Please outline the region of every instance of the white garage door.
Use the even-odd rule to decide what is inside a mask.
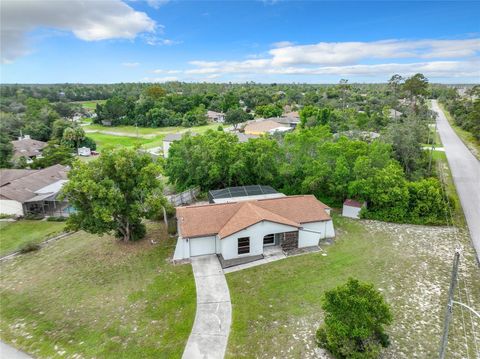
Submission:
[[[204,237],[202,238],[196,238],[190,239],[190,256],[197,256],[201,255],[214,254],[215,252],[215,237]]]

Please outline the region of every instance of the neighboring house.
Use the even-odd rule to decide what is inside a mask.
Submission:
[[[208,192],[208,198],[210,203],[222,203],[237,202],[249,200],[253,200],[274,198],[285,197],[283,193],[278,192],[270,186],[256,185],[252,185],[248,186],[230,187],[226,188],[217,190],[212,190]]]
[[[276,122],[284,126],[294,128],[300,123],[300,118],[294,117],[282,116],[284,117],[280,117],[270,118],[266,120],[271,120]]]
[[[389,117],[395,119],[400,118],[403,114],[403,113],[394,109],[390,109],[389,112]]]
[[[25,135],[25,136],[17,138],[19,139],[11,142],[13,146],[13,160],[16,161],[23,157],[27,160],[27,163],[31,163],[34,159],[41,156],[43,150],[48,144],[45,142],[31,139],[29,135]]]
[[[5,214],[21,216],[28,214],[57,215],[64,215],[68,206],[65,202],[57,200],[57,196],[62,186],[67,180],[68,167],[57,164],[53,166],[38,170],[6,169],[0,170],[0,213]]]
[[[222,123],[225,121],[225,115],[224,113],[208,110],[207,112],[207,116],[210,121],[212,121]]]
[[[268,133],[283,132],[292,130],[291,127],[269,119],[251,122],[246,125],[244,129],[244,133],[248,135],[260,135]]]
[[[87,156],[85,157],[91,156],[91,149],[87,147],[81,147],[79,148],[78,149],[78,155],[81,156]]]
[[[366,202],[362,203],[351,199],[346,199],[344,203],[343,202],[342,216],[352,218],[356,219],[360,219],[360,212],[362,208],[366,207]]]
[[[166,159],[168,156],[169,149],[172,143],[181,139],[183,135],[183,133],[175,133],[173,134],[168,134],[164,137],[163,142],[163,155]],[[250,139],[253,138],[258,138],[258,136],[245,134],[244,133],[236,132],[230,132],[235,135],[241,143],[246,142]],[[196,136],[198,134],[194,133],[191,133],[192,136]]]
[[[329,214],[330,208],[319,201],[312,194],[303,196],[288,196],[277,198],[195,206],[181,207],[176,208],[177,229],[179,234],[173,260],[187,259],[191,257],[210,254],[217,254],[222,261],[234,259],[248,259],[248,257],[263,257],[264,247],[279,246],[285,251],[308,247],[317,246],[321,239],[332,238],[335,234],[332,220]]]

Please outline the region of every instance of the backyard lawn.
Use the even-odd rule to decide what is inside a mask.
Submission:
[[[1,339],[39,358],[180,358],[191,329],[195,314],[195,285],[190,265],[174,266],[167,260],[174,250],[175,240],[168,237],[162,223],[149,223],[147,238],[137,243],[123,244],[109,236],[100,237],[80,232],[49,245],[37,252],[26,254],[0,264],[0,296],[1,304],[0,335]],[[151,244],[150,239],[158,241],[156,245]]]
[[[335,244],[323,247],[327,256],[318,253],[299,256],[257,267],[228,274],[227,279],[231,294],[233,313],[233,321],[227,352],[228,358],[329,358],[315,346],[315,332],[323,319],[320,299],[324,292],[344,282],[350,277],[374,283],[377,288],[383,292],[394,313],[394,322],[389,331],[391,335],[391,346],[386,352],[385,358],[431,358],[436,356],[438,351],[455,244],[452,238],[452,230],[445,227],[430,227],[393,224],[371,221],[355,221],[336,216],[335,223],[337,234]],[[480,276],[468,238],[463,230],[459,236],[461,245],[464,249],[461,270],[461,287],[462,301],[466,301],[465,282],[469,291],[470,300],[474,298],[473,307],[480,309]],[[467,357],[463,332],[461,310],[455,308],[451,330],[447,358],[462,358]],[[475,357],[469,315],[465,313],[470,358]],[[480,321],[476,320],[476,325],[480,327]]]
[[[15,222],[0,222],[0,258],[19,249],[24,245],[28,243],[39,243],[46,239],[62,232],[64,227],[64,222],[53,222],[34,220],[20,220]]]
[[[101,151],[106,146],[120,146],[131,147],[135,145],[141,145],[142,147],[149,148],[162,146],[162,142],[165,135],[172,133],[184,132],[189,131],[197,133],[203,133],[210,129],[216,129],[219,124],[208,124],[210,125],[191,127],[192,128],[176,127],[146,128],[131,126],[112,126],[90,125],[82,127],[87,131],[88,137],[91,137],[97,144],[97,150]]]

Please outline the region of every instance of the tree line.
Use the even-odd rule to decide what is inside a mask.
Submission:
[[[396,160],[392,145],[380,140],[375,140],[369,143],[344,137],[334,138],[327,124],[314,127],[302,129],[278,138],[263,137],[240,144],[236,136],[222,131],[208,131],[204,135],[192,136],[188,133],[180,140],[171,145],[165,167],[165,172],[169,179],[180,190],[199,185],[204,190],[241,185],[262,184],[271,186],[286,194],[313,194],[322,201],[337,208],[348,196],[368,202],[368,209],[362,214],[367,218],[390,221],[429,224],[443,224],[445,219],[446,199],[443,195],[439,181],[432,175],[416,180],[409,180],[401,164]]]

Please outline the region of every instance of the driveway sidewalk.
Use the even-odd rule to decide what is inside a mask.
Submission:
[[[24,353],[2,342],[0,342],[0,358],[3,359],[31,359],[33,358]]]
[[[197,305],[195,321],[182,358],[187,359],[222,359],[224,356],[228,340],[231,322],[231,304],[229,291],[225,277],[216,255],[208,255],[206,256],[193,257],[191,260],[196,285],[197,295]]]

